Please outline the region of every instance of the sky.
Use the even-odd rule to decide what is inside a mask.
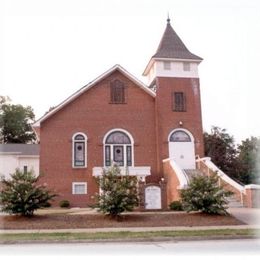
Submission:
[[[259,115],[260,107],[259,83],[260,41],[260,0],[115,0],[22,0],[0,0],[0,95],[9,96],[14,104],[31,105],[38,120],[50,107],[55,106],[82,87],[116,64],[120,64],[132,74],[145,83],[146,81],[142,74],[149,60],[156,50],[166,26],[166,21],[168,12],[171,19],[171,25],[191,52],[204,59],[199,68],[202,105],[203,127],[205,131],[209,131],[212,125],[227,129],[228,133],[234,136],[237,143],[251,136],[260,136],[260,119]]]

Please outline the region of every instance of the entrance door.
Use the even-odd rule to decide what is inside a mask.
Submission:
[[[194,140],[192,135],[185,130],[181,129],[175,129],[171,134],[169,138],[169,158],[171,158],[183,169],[194,169],[196,168],[195,163],[195,157]]]

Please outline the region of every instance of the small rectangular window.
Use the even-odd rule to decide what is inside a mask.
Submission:
[[[72,194],[87,194],[87,183],[85,182],[73,182],[72,185]]]
[[[169,61],[165,61],[163,62],[164,70],[170,70],[171,68],[171,62]]]
[[[186,103],[185,96],[183,92],[174,92],[172,97],[173,101],[173,111],[184,112],[186,111]]]
[[[118,80],[114,80],[116,81],[112,82],[110,87],[111,89],[111,103],[117,104],[121,104],[126,103],[125,94],[125,88],[124,84],[120,81]]]
[[[190,71],[190,63],[188,62],[183,62],[183,70],[186,71]]]

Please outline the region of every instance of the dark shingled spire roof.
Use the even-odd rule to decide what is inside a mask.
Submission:
[[[195,55],[190,52],[176,33],[173,29],[170,23],[170,19],[168,17],[167,21],[167,25],[164,33],[156,53],[152,58],[168,58],[179,59],[198,60],[203,60],[200,57]]]

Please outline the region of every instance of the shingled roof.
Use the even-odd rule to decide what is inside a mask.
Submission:
[[[180,38],[176,33],[172,27],[170,23],[170,19],[168,17],[167,21],[167,25],[157,50],[155,54],[152,58],[168,58],[177,59],[198,60],[203,60],[199,56],[192,54],[187,48]]]
[[[39,144],[0,144],[0,154],[13,154],[31,156],[39,156]]]

